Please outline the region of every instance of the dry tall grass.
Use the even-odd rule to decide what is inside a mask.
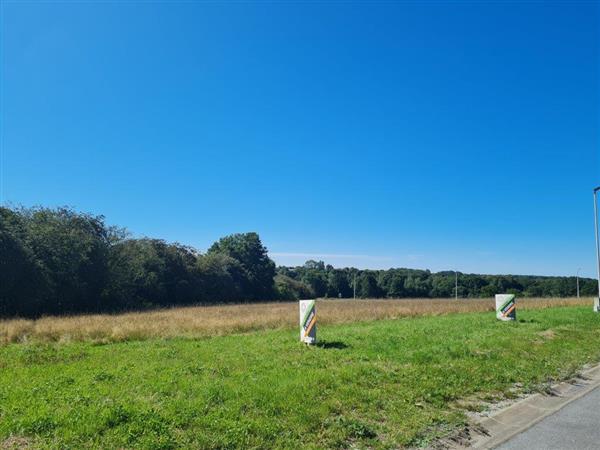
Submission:
[[[298,327],[298,302],[237,305],[183,307],[145,312],[137,312],[114,315],[104,314],[63,317],[47,317],[36,320],[17,319],[0,321],[0,344],[19,342],[54,342],[79,341],[112,342],[153,338],[190,337],[214,336],[265,329]],[[442,315],[454,313],[494,311],[494,302],[490,299],[453,300],[449,299],[414,299],[378,300],[319,300],[317,306],[319,324],[343,323],[425,315]],[[590,298],[548,298],[544,299],[518,299],[518,309],[540,309],[552,307],[583,305],[593,305]]]

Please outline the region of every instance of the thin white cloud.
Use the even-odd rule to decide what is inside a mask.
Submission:
[[[392,258],[388,257],[367,255],[347,254],[312,253],[290,252],[269,252],[269,255],[275,257],[296,257],[313,259],[324,258],[347,259],[359,259],[382,260],[391,260]]]

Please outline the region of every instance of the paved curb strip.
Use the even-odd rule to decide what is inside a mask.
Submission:
[[[493,413],[488,417],[480,420],[478,424],[487,434],[476,434],[469,444],[469,448],[482,449],[492,449],[504,443],[516,435],[525,431],[545,418],[553,414],[568,404],[580,398],[600,386],[600,364],[594,367],[581,372],[580,376],[573,382],[563,382],[551,387],[554,395],[540,394],[535,394],[517,402],[511,406]],[[460,445],[454,448],[465,448]]]

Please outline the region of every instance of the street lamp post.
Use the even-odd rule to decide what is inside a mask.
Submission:
[[[581,269],[582,268],[578,268],[576,277],[577,291],[577,297],[579,300],[580,296],[579,277],[579,273]]]
[[[598,285],[598,295],[594,302],[594,311],[600,312],[600,244],[600,240],[598,230],[598,216],[597,197],[597,193],[600,189],[600,185],[593,190],[594,200],[594,213],[595,235],[596,249],[597,263]]]

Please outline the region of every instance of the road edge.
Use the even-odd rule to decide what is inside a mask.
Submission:
[[[494,449],[517,435],[527,430],[547,417],[552,415],[570,403],[584,396],[600,386],[600,363],[590,368],[585,369],[579,372],[576,378],[551,386],[549,394],[538,393],[522,399],[507,407],[494,412],[487,417],[477,420],[473,428],[475,432],[469,441],[463,445],[453,445],[452,448],[459,449],[469,448],[474,449]]]

